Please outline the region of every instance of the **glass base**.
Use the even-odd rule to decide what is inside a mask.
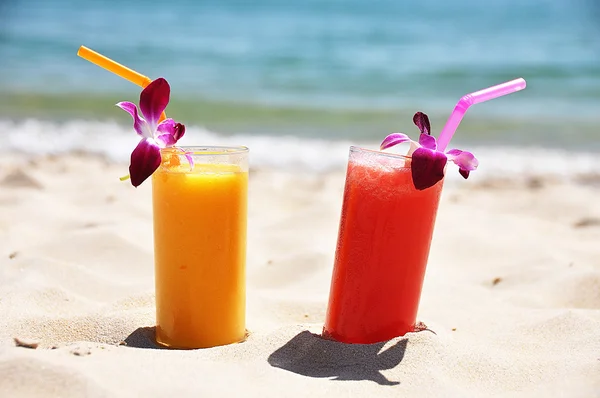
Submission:
[[[355,336],[351,338],[339,335],[333,331],[329,331],[324,325],[321,336],[324,339],[349,344],[372,344],[385,342],[398,337],[402,337],[411,332],[421,331],[414,326],[410,328],[402,328],[404,329],[394,331],[390,330],[377,333],[372,333],[371,335]]]
[[[226,341],[220,342],[213,344],[196,344],[194,345],[176,344],[168,340],[171,340],[160,335],[161,334],[158,328],[156,328],[155,339],[156,344],[162,347],[170,349],[185,350],[202,349],[241,343],[245,342],[251,333],[246,329],[242,337],[234,339],[230,341]]]

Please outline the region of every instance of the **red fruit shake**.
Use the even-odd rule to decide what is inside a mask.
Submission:
[[[414,331],[418,307],[443,180],[424,190],[416,190],[411,179],[410,160],[403,156],[351,147],[345,185],[343,204],[328,307],[323,335],[341,342],[366,344],[384,341]]]

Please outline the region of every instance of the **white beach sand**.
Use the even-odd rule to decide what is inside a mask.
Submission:
[[[569,181],[547,177],[485,180],[476,176],[465,182],[447,183],[441,204],[418,318],[431,329],[376,345],[344,345],[319,338],[326,307],[344,182],[344,172],[308,175],[253,169],[250,181],[248,264],[248,340],[244,343],[204,350],[178,351],[156,349],[152,341],[154,318],[151,199],[149,181],[137,189],[118,181],[127,167],[82,154],[32,160],[16,155],[2,157],[0,168],[0,397],[156,397],[179,396],[310,397],[494,397],[600,397],[600,177],[592,175]],[[14,338],[40,345],[35,349],[16,346]]]

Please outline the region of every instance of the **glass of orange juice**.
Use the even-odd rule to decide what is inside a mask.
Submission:
[[[412,183],[410,160],[400,155],[351,147],[349,156],[338,239],[325,324],[323,334],[327,337],[341,342],[367,344],[388,340],[414,330],[419,302],[443,183],[443,179],[427,189],[417,190]]]
[[[245,337],[245,322],[246,288],[245,282],[248,170],[248,149],[244,147],[185,147],[161,149],[162,163],[152,177],[156,303],[156,341],[166,347],[187,349],[213,347],[242,341]]]

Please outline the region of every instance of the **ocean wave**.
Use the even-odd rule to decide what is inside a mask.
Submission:
[[[73,120],[63,123],[29,119],[21,121],[0,120],[0,134],[3,143],[0,147],[2,153],[20,153],[33,156],[48,155],[57,155],[81,152],[99,155],[115,162],[127,162],[131,152],[138,140],[131,127],[111,122],[102,122],[82,120]],[[221,134],[196,126],[189,126],[180,145],[243,145],[250,148],[250,166],[255,169],[272,169],[299,172],[326,172],[345,169],[349,147],[353,145],[376,150],[378,142],[301,138],[290,135],[277,137],[264,135],[246,134],[229,135]],[[598,172],[600,168],[600,158],[597,153],[532,147],[490,146],[468,147],[480,159],[480,167],[474,176],[478,179],[484,176],[551,175],[562,177]]]

